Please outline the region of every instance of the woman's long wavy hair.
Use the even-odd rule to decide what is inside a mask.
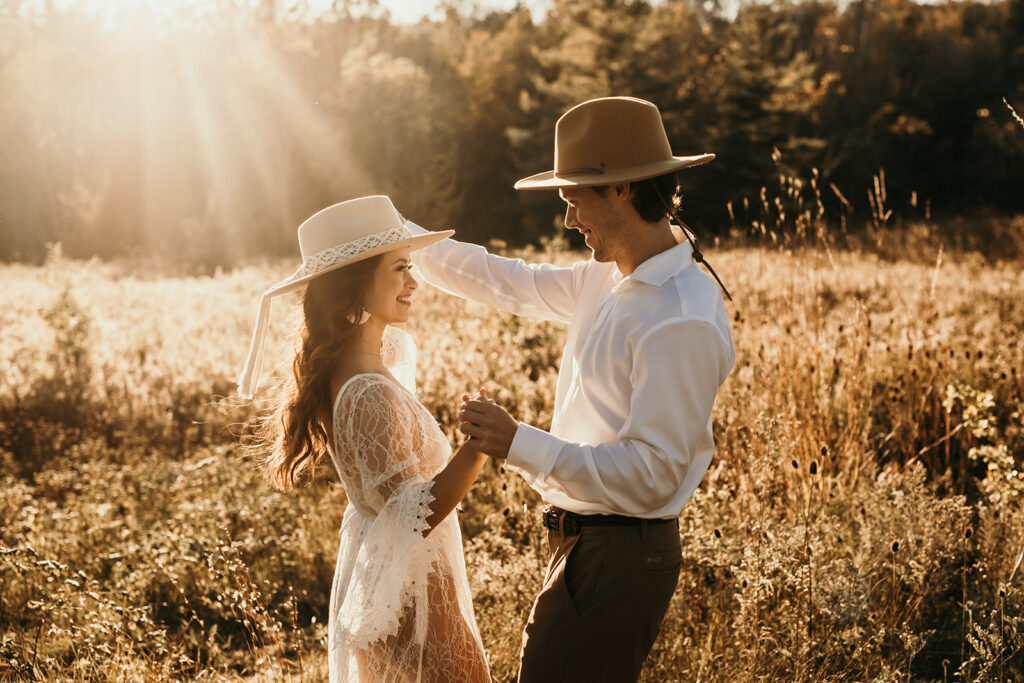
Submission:
[[[358,323],[380,256],[375,256],[323,274],[311,280],[306,289],[303,301],[303,320],[299,331],[301,346],[292,363],[292,375],[279,390],[276,409],[259,425],[257,442],[263,451],[269,450],[262,464],[264,475],[277,489],[285,490],[314,477],[328,445],[331,433],[326,428],[332,413],[331,380],[341,359],[349,352],[358,334]]]

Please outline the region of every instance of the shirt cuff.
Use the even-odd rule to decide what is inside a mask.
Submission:
[[[519,423],[510,447],[506,463],[510,467],[518,471],[531,486],[537,479],[541,479],[550,473],[564,444],[562,440],[547,432],[523,423]]]

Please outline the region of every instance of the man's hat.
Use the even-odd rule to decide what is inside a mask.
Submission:
[[[586,101],[572,108],[557,121],[555,133],[555,169],[516,181],[515,188],[521,190],[597,186],[648,179],[688,167],[707,163],[716,157],[713,153],[694,156],[673,156],[659,111],[653,103],[640,99],[628,97],[608,97]]]

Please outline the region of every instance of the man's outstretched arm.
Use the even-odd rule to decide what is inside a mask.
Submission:
[[[413,260],[428,283],[449,293],[495,307],[517,315],[568,323],[571,318],[582,281],[582,274],[587,262],[582,261],[571,267],[559,267],[548,264],[535,265],[491,254],[482,246],[446,239],[414,253]],[[413,234],[428,234],[427,230],[410,222],[407,226]]]

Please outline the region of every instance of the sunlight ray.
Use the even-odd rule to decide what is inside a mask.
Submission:
[[[259,65],[263,77],[259,82],[261,96],[273,106],[277,114],[291,127],[290,132],[301,149],[303,162],[318,170],[325,185],[332,192],[348,193],[352,196],[367,192],[372,185],[369,175],[356,163],[354,154],[348,153],[345,129],[332,124],[328,111],[321,107],[316,93],[304,92],[296,80],[282,64],[277,53],[265,35],[256,35],[246,45],[248,57]],[[350,196],[338,196],[338,202]]]
[[[177,64],[185,86],[185,105],[191,115],[202,161],[205,180],[208,184],[207,206],[211,208],[215,220],[219,220],[230,233],[237,235],[242,221],[236,202],[236,184],[238,176],[238,167],[225,147],[224,141],[230,138],[225,121],[217,116],[211,94],[213,84],[208,70],[203,70],[207,65],[201,62],[192,50],[176,49]],[[232,90],[229,84],[219,83],[219,94],[222,98]]]

